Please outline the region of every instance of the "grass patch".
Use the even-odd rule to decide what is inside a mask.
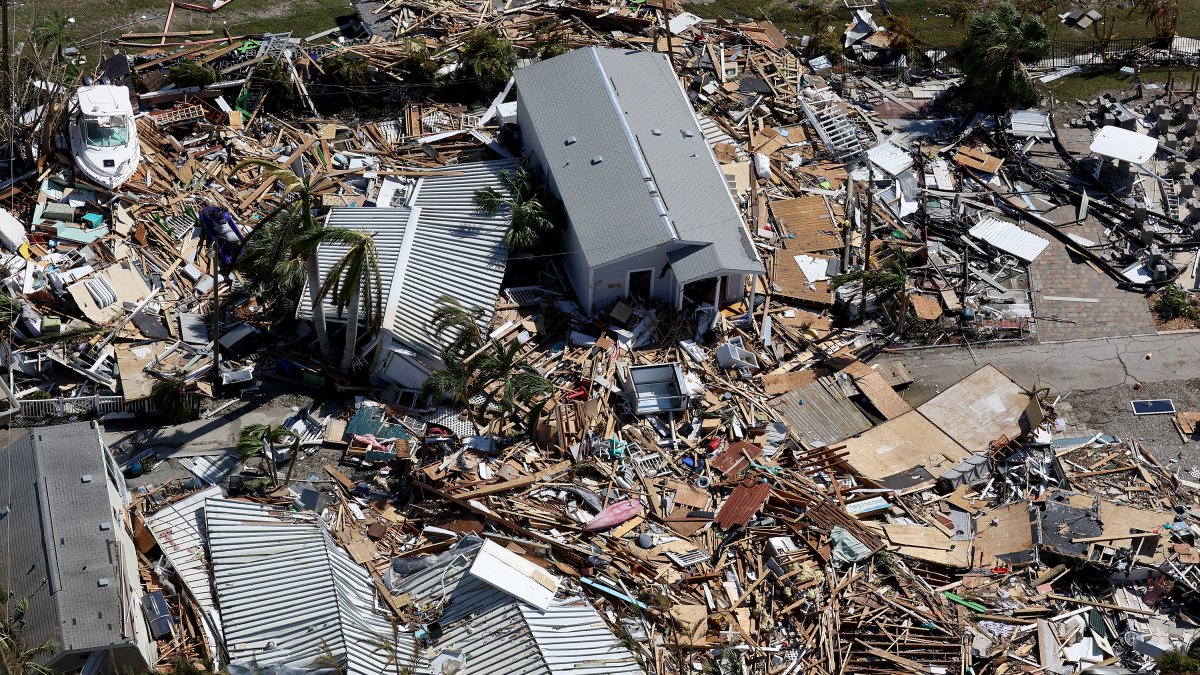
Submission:
[[[235,0],[212,14],[176,8],[170,27],[171,31],[213,30],[213,38],[221,38],[225,28],[233,35],[243,35],[291,31],[296,37],[305,37],[336,26],[336,17],[354,14],[351,0]],[[28,34],[37,21],[57,11],[76,20],[69,28],[72,37],[89,53],[104,39],[115,39],[125,32],[162,32],[171,0],[56,0],[52,2],[24,3],[13,8],[11,18],[17,35]],[[181,38],[170,38],[169,42],[186,41]],[[198,0],[197,4],[206,4],[207,0]]]
[[[799,16],[808,2],[792,3],[777,0],[713,0],[709,2],[685,3],[686,10],[708,19],[721,17],[734,20],[756,20],[768,18],[796,37],[811,32],[811,28],[800,21]],[[956,25],[944,9],[942,0],[890,0],[888,4],[893,15],[908,15],[911,26],[921,40],[932,47],[958,46],[966,36],[966,28]],[[1093,9],[1094,5],[1072,0],[1062,0],[1052,3],[1054,7],[1047,26],[1053,39],[1067,41],[1089,41],[1094,39],[1094,33],[1064,26],[1056,17],[1073,9]],[[1114,39],[1154,37],[1153,30],[1140,15],[1129,16],[1129,9],[1115,9],[1116,25]],[[1200,2],[1182,0],[1178,31],[1183,36],[1200,37]],[[852,12],[840,2],[839,16],[847,23],[851,18]],[[883,9],[878,5],[868,9],[880,23],[883,17]]]
[[[806,28],[800,20],[800,14],[803,10],[803,6],[796,3],[776,0],[715,0],[711,2],[693,3],[685,3],[686,10],[706,19],[726,18],[735,21],[753,21],[768,19],[775,23],[777,27],[796,36],[806,34]]]
[[[1073,103],[1077,100],[1088,101],[1107,91],[1120,90],[1133,94],[1133,76],[1120,72],[1120,65],[1105,69],[1085,71],[1085,73],[1060,79],[1044,86],[1060,101],[1066,103]],[[1171,71],[1164,67],[1142,69],[1141,77],[1144,84],[1157,83],[1165,86],[1170,76]],[[1173,70],[1177,86],[1190,83],[1192,69],[1179,67]]]

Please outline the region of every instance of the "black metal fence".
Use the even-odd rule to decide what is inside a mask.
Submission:
[[[1052,42],[1046,56],[1037,62],[1036,68],[1053,70],[1074,67],[1089,69],[1112,67],[1130,64],[1135,60],[1141,63],[1193,65],[1200,65],[1200,38],[1123,38],[1106,41],[1084,40],[1057,40]],[[849,61],[844,61],[833,68],[836,73],[858,73],[891,77],[907,74],[917,76],[952,76],[961,74],[960,64],[960,46],[926,46],[914,47],[902,58],[883,52],[877,53],[881,61],[875,64]]]

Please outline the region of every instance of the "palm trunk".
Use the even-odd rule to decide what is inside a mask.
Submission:
[[[341,362],[339,368],[343,371],[349,371],[356,357],[356,346],[358,334],[361,292],[356,290],[350,299],[345,335],[345,344]]]
[[[310,302],[312,309],[312,319],[322,355],[327,356],[333,352],[328,335],[322,303],[318,296],[321,284],[320,273],[317,260],[317,255],[314,250],[306,259],[305,264],[308,275],[308,286]]]

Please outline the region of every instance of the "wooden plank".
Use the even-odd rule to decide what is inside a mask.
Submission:
[[[327,464],[323,467],[332,478],[348,492],[352,492],[357,485],[348,477],[334,466],[329,464]]]
[[[460,494],[455,495],[456,499],[467,500],[533,484],[547,477],[555,475],[568,469],[571,465],[571,461],[563,461],[539,472],[510,481],[505,481],[485,486]]]
[[[808,369],[782,373],[770,373],[762,375],[761,382],[767,395],[773,396],[786,393],[811,383],[817,379],[818,375],[815,370]]]
[[[884,376],[872,370],[869,374],[855,379],[854,384],[886,420],[891,420],[913,409],[901,396],[896,393]]]
[[[1148,616],[1155,616],[1160,613],[1156,610],[1145,610],[1134,608],[1125,607],[1117,604],[1097,602],[1053,594],[1047,594],[1047,598],[1053,600],[1104,609],[1114,610],[1134,614]]]

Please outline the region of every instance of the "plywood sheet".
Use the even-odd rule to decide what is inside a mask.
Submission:
[[[887,421],[894,419],[912,410],[911,406],[901,397],[897,394],[884,376],[872,370],[871,372],[855,380],[855,385]]]
[[[770,208],[772,216],[793,239],[788,240],[788,252],[793,255],[797,253],[809,253],[842,249],[843,244],[840,229],[832,220],[824,197],[817,195],[807,195],[801,197],[770,202]]]
[[[1031,420],[1025,410],[1031,407],[1032,395],[990,363],[969,375],[919,407],[918,411],[947,435],[971,452],[984,451],[990,442],[1002,436],[1014,438],[1039,423],[1041,419]]]
[[[936,478],[952,468],[971,454],[916,411],[911,411],[844,441],[847,462],[856,472],[878,483],[899,476],[899,482],[918,485],[922,480],[904,480],[910,476],[924,473]]]
[[[892,549],[906,556],[934,563],[962,569],[970,567],[969,542],[953,540],[938,529],[918,524],[883,524],[882,528],[887,539],[892,545]]]
[[[773,396],[789,392],[811,383],[817,379],[818,373],[814,370],[809,369],[790,372],[766,374],[761,377],[761,382],[767,395]]]
[[[976,519],[976,533],[973,543],[974,566],[987,569],[1008,563],[1002,556],[1032,551],[1034,547],[1029,507],[1024,501],[996,508],[980,515]]]
[[[918,294],[911,294],[910,300],[917,317],[923,320],[935,320],[941,317],[943,313],[940,302],[929,296]]]

